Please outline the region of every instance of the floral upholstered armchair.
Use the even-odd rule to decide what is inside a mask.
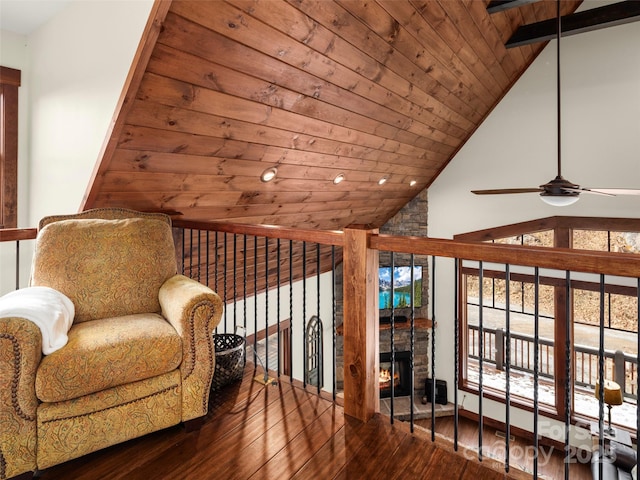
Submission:
[[[70,300],[75,311],[65,344],[48,355],[43,355],[43,333],[37,324],[19,315],[0,317],[0,478],[7,478],[55,465],[123,441],[206,415],[215,359],[212,333],[221,319],[222,303],[218,295],[202,284],[178,274],[170,218],[161,214],[148,214],[120,209],[98,209],[67,216],[46,217],[40,223],[32,267],[30,285],[56,292]]]

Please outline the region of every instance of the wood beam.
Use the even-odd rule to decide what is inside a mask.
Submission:
[[[568,36],[614,26],[628,23],[640,20],[640,2],[629,0],[568,15],[562,17],[562,36]],[[557,37],[557,20],[553,18],[548,20],[520,26],[506,43],[506,48],[511,48],[549,40]]]
[[[490,14],[496,13],[511,9],[520,7],[520,6],[541,1],[539,0],[492,0],[487,7],[487,12]]]
[[[378,293],[377,287],[378,252],[369,248],[370,230],[349,228],[344,231],[345,244],[343,248],[344,310],[344,410],[346,414],[365,422],[372,418],[375,413],[379,411],[379,391],[378,384],[379,370]]]

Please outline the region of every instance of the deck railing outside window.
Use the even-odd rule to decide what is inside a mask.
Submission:
[[[605,360],[605,378],[625,378],[625,382],[620,384],[624,395],[629,398],[637,399],[636,384],[638,366],[636,357],[627,354],[620,350],[611,350],[605,349],[603,353]],[[577,344],[573,346],[576,377],[575,382],[577,386],[589,388],[592,394],[595,389],[597,381],[599,351],[595,348]],[[492,364],[496,370],[503,371],[504,367],[506,346],[505,342],[506,332],[502,329],[485,328],[483,332],[484,336],[483,348],[484,356],[483,360],[488,364]],[[533,373],[533,347],[535,340],[533,336],[511,333],[511,369],[529,373]],[[553,351],[554,343],[552,339],[538,338],[540,365],[539,376],[553,379]],[[478,325],[468,325],[469,345],[469,357],[477,361],[479,348]]]

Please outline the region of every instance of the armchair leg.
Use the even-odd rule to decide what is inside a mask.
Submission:
[[[188,433],[199,430],[205,422],[205,416],[195,418],[184,422],[185,431]]]

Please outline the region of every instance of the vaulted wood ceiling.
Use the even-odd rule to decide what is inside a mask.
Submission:
[[[82,208],[113,206],[174,212],[176,218],[279,225],[312,229],[340,229],[351,224],[382,225],[423,189],[428,187],[543,48],[542,43],[507,49],[503,46],[518,26],[555,17],[556,1],[540,1],[489,15],[486,1],[468,0],[281,0],[159,0],[155,4]],[[259,179],[264,169],[276,166],[277,178],[266,184]],[[562,14],[573,12],[581,1],[562,1]],[[341,172],[347,179],[336,186],[332,180]]]

